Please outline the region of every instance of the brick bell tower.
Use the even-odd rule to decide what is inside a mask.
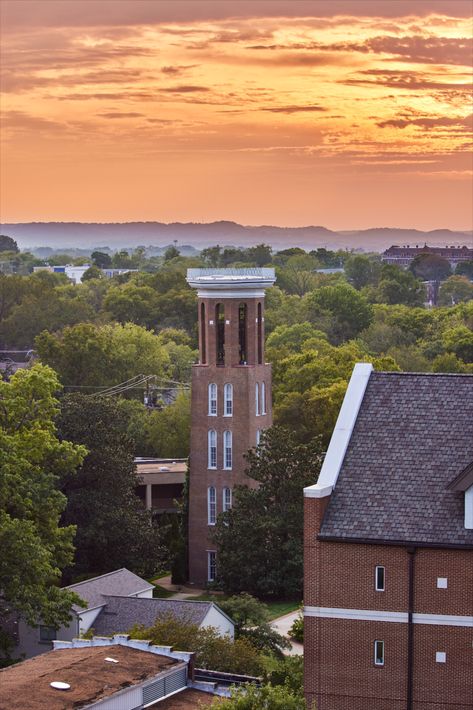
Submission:
[[[231,507],[233,489],[236,484],[251,485],[251,480],[245,474],[246,463],[243,455],[258,444],[260,433],[272,425],[271,366],[264,360],[264,291],[275,282],[274,268],[248,268],[244,269],[188,269],[187,281],[198,293],[199,341],[199,363],[193,366],[192,376],[191,431],[189,500],[189,577],[191,582],[201,585],[215,580],[218,563],[215,546],[209,536],[219,514]]]

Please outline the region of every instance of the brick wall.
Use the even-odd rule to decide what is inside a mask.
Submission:
[[[194,365],[192,373],[191,440],[189,493],[189,576],[191,582],[201,585],[207,583],[208,571],[208,550],[215,550],[215,545],[211,539],[212,526],[208,526],[208,487],[213,486],[216,490],[217,515],[223,511],[223,489],[240,484],[257,485],[245,475],[246,466],[245,455],[249,449],[256,446],[257,430],[264,430],[272,425],[271,365],[258,363],[258,328],[261,328],[263,363],[264,359],[264,316],[261,312],[262,321],[258,324],[258,303],[263,310],[263,299],[245,298],[243,292],[241,298],[215,298],[199,300],[199,318],[201,357],[202,362],[202,341],[205,336],[206,364]],[[221,303],[224,309],[225,331],[225,366],[216,365],[216,303]],[[239,306],[243,301],[247,306],[247,365],[239,363]],[[211,428],[217,432],[217,469],[208,469],[208,432]],[[223,433],[226,429],[231,431],[233,454],[232,470],[224,470]],[[266,414],[256,416],[255,405],[256,383],[263,383],[266,390]],[[233,415],[229,417],[224,416],[224,386],[227,382],[233,384]],[[217,384],[217,416],[208,416],[208,387],[211,382]],[[202,303],[205,308],[205,325],[202,321]]]
[[[304,624],[305,678],[305,691],[308,704],[317,699],[317,710],[406,710],[408,623],[323,618],[306,616]],[[317,535],[329,497],[321,499],[305,498],[305,541],[304,602],[306,606],[408,613],[408,551],[403,547],[317,541]],[[413,710],[471,710],[473,706],[473,628],[430,624],[414,624],[413,692]],[[414,613],[462,616],[473,616],[473,551],[447,549],[417,549],[415,557]],[[385,644],[385,664],[381,668],[374,664],[374,640],[383,640]],[[378,564],[385,567],[385,592],[375,591],[375,568]],[[437,588],[437,578],[447,578],[447,589]],[[437,663],[436,652],[446,652],[446,663]]]

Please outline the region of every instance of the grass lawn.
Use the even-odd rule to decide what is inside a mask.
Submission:
[[[276,601],[266,602],[266,606],[268,607],[271,621],[278,617],[282,616],[291,612],[298,610],[300,606],[300,602],[292,601],[280,601]]]
[[[274,601],[264,602],[269,611],[269,620],[271,621],[279,617],[299,609],[300,603],[296,601],[279,601]],[[190,596],[185,599],[197,601],[210,601],[214,602],[218,605],[219,601],[228,600],[228,596],[221,594],[213,594],[205,593],[198,596]]]
[[[155,587],[153,591],[153,598],[166,598],[171,597],[176,593],[174,592],[169,590],[159,585],[155,585]]]

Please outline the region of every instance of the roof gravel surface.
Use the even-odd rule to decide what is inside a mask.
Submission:
[[[62,710],[77,709],[111,695],[125,688],[142,682],[177,664],[175,659],[118,645],[110,646],[75,648],[50,651],[0,671],[0,710]],[[70,684],[71,688],[65,691],[50,688],[51,681],[60,681]],[[120,662],[114,663],[105,661],[105,657],[112,657]]]

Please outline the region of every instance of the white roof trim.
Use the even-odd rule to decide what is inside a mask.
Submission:
[[[320,498],[329,496],[335,487],[351,437],[364,396],[365,392],[373,367],[371,363],[357,363],[354,367],[348,386],[328,448],[317,483],[304,489],[304,497]]]

